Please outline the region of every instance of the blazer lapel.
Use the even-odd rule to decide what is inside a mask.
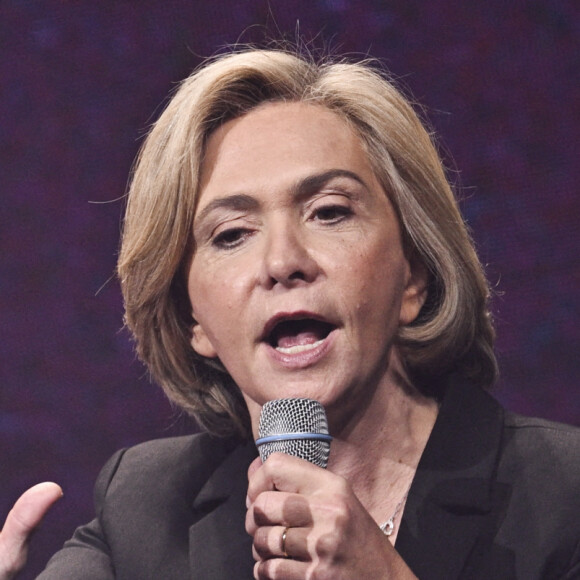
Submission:
[[[486,392],[464,385],[451,386],[446,395],[437,420],[420,462],[409,494],[396,544],[399,553],[419,578],[449,580],[470,577],[467,571],[472,569],[476,563],[479,545],[492,540],[506,498],[506,490],[495,483],[495,474],[501,441],[503,422],[503,410]]]
[[[210,477],[195,499],[193,507],[197,521],[191,526],[189,531],[191,574],[192,580],[205,580],[209,578],[232,578],[249,579],[253,578],[252,540],[245,530],[245,516],[246,512],[245,501],[247,489],[247,468],[257,454],[254,444],[249,443],[231,453]]]

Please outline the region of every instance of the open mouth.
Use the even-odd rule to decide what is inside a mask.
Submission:
[[[268,335],[266,341],[279,352],[286,354],[294,354],[315,348],[324,341],[327,337],[335,328],[333,324],[323,321],[309,318],[294,320],[283,320],[277,323]]]

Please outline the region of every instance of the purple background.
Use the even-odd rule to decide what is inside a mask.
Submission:
[[[287,0],[205,1],[105,1],[85,2],[4,0],[0,6],[0,329],[0,516],[4,516],[20,491],[36,481],[51,479],[61,482],[66,494],[36,536],[26,578],[32,578],[78,524],[90,518],[92,485],[102,463],[116,449],[149,438],[191,431],[193,427],[172,410],[135,360],[127,334],[122,329],[122,311],[118,286],[113,277],[123,196],[129,170],[145,130],[158,113],[172,87],[206,56],[228,43],[284,35],[293,40],[297,27],[307,40],[316,36],[339,51],[379,56],[424,106],[458,172],[452,177],[463,184],[463,207],[492,281],[500,295],[495,301],[502,380],[495,393],[511,409],[580,425],[580,403],[576,383],[579,367],[580,210],[579,183],[580,65],[580,13],[574,0],[553,1]]]

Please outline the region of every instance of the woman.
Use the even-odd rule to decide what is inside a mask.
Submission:
[[[52,559],[41,578],[357,578],[572,578],[580,576],[579,469],[575,457],[580,447],[577,429],[509,415],[482,390],[495,381],[494,334],[488,308],[488,286],[429,134],[393,84],[368,64],[317,63],[286,52],[248,50],[208,63],[183,83],[148,137],[138,160],[129,195],[119,267],[128,324],[136,339],[138,353],[171,399],[194,416],[207,432],[203,435],[152,442],[115,454],[96,482],[97,515]],[[317,399],[325,406],[334,439],[327,471],[286,455],[273,455],[262,465],[254,447],[261,405],[272,399],[297,396]]]

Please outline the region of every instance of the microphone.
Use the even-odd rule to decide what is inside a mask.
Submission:
[[[262,462],[266,460],[271,453],[280,452],[304,459],[320,467],[326,468],[328,460],[332,438],[329,434],[326,414],[322,405],[317,401],[305,398],[287,398],[269,401],[262,407],[258,431],[259,437],[256,442]]]

